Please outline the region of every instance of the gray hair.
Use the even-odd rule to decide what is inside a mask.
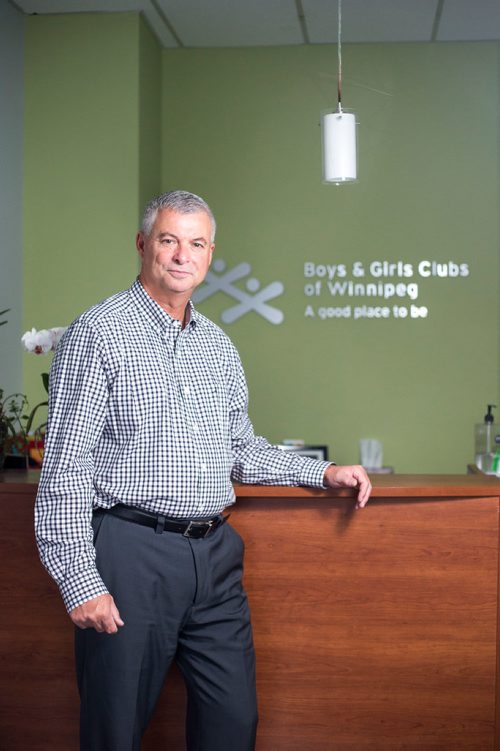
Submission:
[[[171,210],[183,214],[202,212],[206,213],[209,217],[212,225],[211,242],[214,242],[216,230],[216,220],[208,204],[200,197],[195,194],[185,191],[178,190],[164,193],[151,200],[145,208],[141,224],[141,231],[145,236],[149,235],[156,219],[158,211],[163,210]]]

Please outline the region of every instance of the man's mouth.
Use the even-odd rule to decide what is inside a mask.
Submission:
[[[191,272],[177,269],[169,269],[168,272],[169,273],[173,276],[177,278],[184,278],[190,276],[191,276]]]

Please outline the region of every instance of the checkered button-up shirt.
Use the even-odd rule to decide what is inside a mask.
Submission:
[[[136,281],[131,288],[114,296],[85,312],[70,326],[59,345],[51,368],[48,433],[36,505],[36,531],[41,560],[58,584],[68,610],[107,591],[96,568],[91,523],[92,509],[122,503],[171,517],[190,518],[214,516],[235,501],[231,480],[248,483],[321,486],[327,464],[277,449],[255,434],[247,413],[248,396],[246,382],[238,353],[223,331],[191,307],[189,324],[183,329],[180,322],[170,317]]]

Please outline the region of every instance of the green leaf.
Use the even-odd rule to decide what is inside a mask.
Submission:
[[[27,421],[25,427],[26,435],[30,432],[34,418],[38,409],[43,406],[48,406],[48,402],[47,401],[39,403],[35,406],[30,414],[27,419]]]

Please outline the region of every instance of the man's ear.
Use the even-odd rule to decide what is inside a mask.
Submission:
[[[144,236],[142,232],[138,232],[136,236],[136,247],[139,254],[141,258],[143,258],[144,252]]]
[[[213,253],[215,249],[215,243],[212,243],[209,249],[209,265],[211,265],[212,261]]]

